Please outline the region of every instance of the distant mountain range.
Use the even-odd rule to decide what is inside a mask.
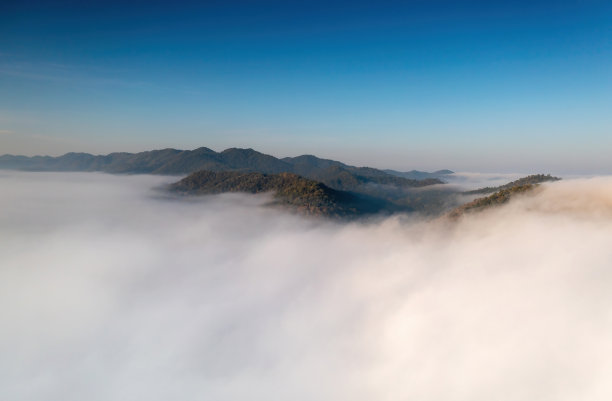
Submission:
[[[230,148],[218,153],[204,146],[194,150],[163,149],[136,153],[113,153],[106,155],[94,155],[86,153],[68,153],[60,157],[40,156],[31,157],[7,155],[0,156],[0,168],[34,171],[101,171],[111,173],[186,175],[200,170],[254,172],[266,174],[290,173],[321,182],[333,189],[373,194],[380,191],[381,187],[404,188],[421,187],[444,183],[438,178],[433,177],[419,178],[405,178],[398,171],[393,174],[375,168],[350,166],[340,162],[307,155],[280,159],[251,149]]]
[[[193,150],[164,149],[137,153],[113,153],[106,155],[93,155],[86,153],[68,153],[60,157],[40,156],[31,157],[7,155],[0,156],[0,169],[14,169],[30,171],[98,171],[110,173],[188,175],[168,188],[173,192],[190,195],[216,194],[226,192],[242,192],[249,193],[272,192],[274,203],[306,214],[339,217],[353,217],[377,213],[418,211],[425,214],[438,215],[455,208],[451,215],[456,217],[465,213],[480,210],[506,202],[514,194],[527,191],[542,182],[558,180],[558,178],[541,174],[529,176],[499,187],[463,192],[445,186],[443,179],[453,174],[451,170],[441,170],[429,173],[414,170],[408,172],[351,166],[337,161],[306,155],[281,159],[249,149],[232,148],[217,152],[204,147]],[[495,192],[492,196],[477,199],[458,208],[465,195],[487,194]]]

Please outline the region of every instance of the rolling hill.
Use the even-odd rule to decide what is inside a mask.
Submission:
[[[266,174],[255,172],[243,172],[227,171],[223,172],[205,171],[200,171],[191,174],[170,186],[170,191],[184,195],[206,195],[235,192],[255,194],[269,192],[273,194],[274,204],[285,207],[303,214],[338,218],[363,216],[369,214],[392,211],[395,207],[384,200],[355,194],[330,188],[324,184],[290,173]]]

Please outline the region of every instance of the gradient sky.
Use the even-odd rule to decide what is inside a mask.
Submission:
[[[299,1],[207,1],[198,3],[153,1],[125,3],[8,1],[0,4],[0,153],[59,155],[71,150],[102,153],[171,147],[184,149],[205,146],[218,150],[230,147],[250,147],[279,157],[310,153],[355,164],[406,170],[448,168],[461,171],[612,173],[612,1],[397,1]]]

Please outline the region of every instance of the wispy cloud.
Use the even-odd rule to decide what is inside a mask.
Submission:
[[[66,83],[78,85],[96,86],[101,85],[109,85],[136,88],[155,88],[154,84],[148,82],[120,77],[120,72],[111,70],[88,66],[83,66],[45,62],[9,61],[0,62],[0,75],[22,79],[31,80],[44,81],[54,83]]]

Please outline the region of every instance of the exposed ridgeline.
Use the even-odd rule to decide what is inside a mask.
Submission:
[[[452,218],[458,218],[467,213],[479,212],[490,208],[499,206],[506,203],[515,196],[529,192],[538,187],[541,183],[549,181],[557,181],[561,179],[550,175],[539,174],[527,176],[502,186],[494,188],[486,188],[474,191],[464,192],[464,194],[468,194],[489,193],[491,189],[496,192],[489,196],[478,198],[457,208],[450,212],[448,216]]]
[[[557,181],[561,179],[550,175],[551,174],[546,175],[542,174],[537,174],[535,175],[530,175],[504,185],[496,187],[487,187],[469,191],[462,192],[467,195],[472,194],[484,194],[496,192],[505,189],[509,189],[515,187],[526,185],[532,185],[550,181]]]
[[[344,218],[349,217],[355,217],[385,211],[391,211],[392,206],[383,200],[364,196],[359,196],[348,192],[335,190],[321,183],[301,177],[292,173],[268,174],[252,172],[226,172],[198,171],[169,186],[171,191],[186,195],[195,195],[216,194],[232,192],[248,193],[252,194],[270,192],[274,195],[274,204],[290,208],[302,214]]]
[[[34,171],[101,171],[111,173],[136,173],[181,175],[204,169],[215,171],[242,170],[249,170],[267,173],[276,173],[287,171],[291,166],[272,156],[263,154],[249,149],[228,149],[219,153],[204,147],[192,150],[163,149],[136,153],[113,153],[106,155],[93,155],[86,153],[68,153],[60,157],[38,156],[32,157],[5,155],[0,157],[0,168],[7,168]]]
[[[449,217],[453,218],[457,218],[467,213],[479,212],[480,211],[501,205],[508,202],[513,196],[533,190],[537,184],[528,184],[524,185],[520,185],[509,188],[503,189],[489,196],[478,198],[473,201],[459,207],[450,212]]]
[[[249,149],[232,148],[219,152],[203,147],[193,150],[164,149],[137,153],[113,153],[106,155],[93,155],[85,153],[69,153],[59,157],[39,156],[32,157],[5,155],[0,157],[0,168],[34,171],[99,171],[113,173],[184,175],[200,170],[254,172],[265,174],[292,173],[321,182],[334,189],[370,194],[377,194],[386,187],[397,189],[414,188],[443,183],[440,179],[432,178],[417,180],[396,176],[374,168],[350,166],[337,161],[322,159],[309,155],[281,159]]]

